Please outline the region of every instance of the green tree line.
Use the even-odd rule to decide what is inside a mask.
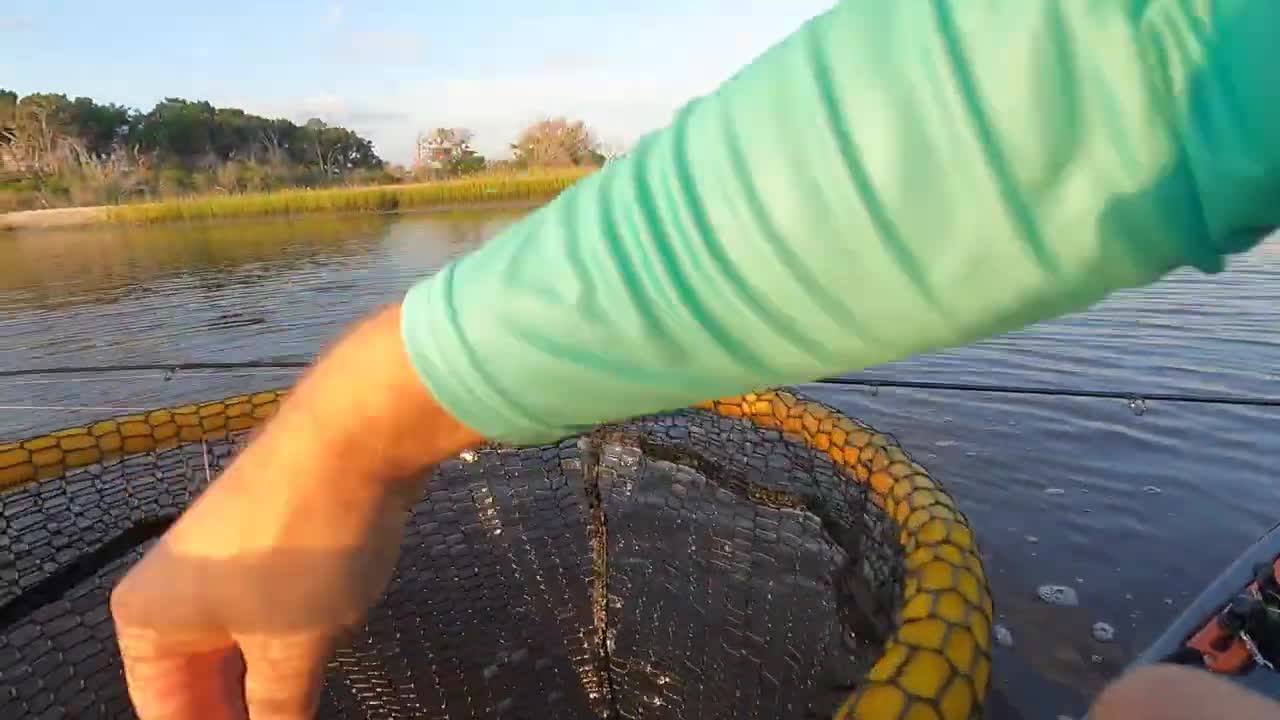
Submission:
[[[145,112],[121,105],[51,93],[24,95],[0,88],[0,211],[79,205],[117,204],[199,194],[228,194],[343,185],[389,184],[406,180],[437,180],[488,172],[517,172],[598,167],[621,153],[603,144],[583,121],[560,117],[542,118],[525,127],[508,146],[510,157],[487,160],[472,147],[474,132],[465,128],[438,128],[419,136],[413,165],[408,170],[389,166],[378,157],[370,141],[350,130],[313,119],[301,124],[284,119],[271,119],[201,101],[167,98]]]
[[[9,204],[55,205],[123,202],[133,199],[200,192],[234,192],[344,183],[361,184],[389,179],[370,141],[352,131],[313,119],[301,125],[285,119],[268,119],[233,108],[218,108],[207,102],[168,97],[146,112],[115,104],[101,104],[86,96],[73,99],[61,94],[43,93],[19,97],[16,92],[0,89],[0,180],[10,196]],[[0,196],[0,210],[7,209],[4,198]]]

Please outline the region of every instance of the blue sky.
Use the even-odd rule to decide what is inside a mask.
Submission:
[[[684,101],[711,90],[749,60],[833,4],[833,0],[568,0],[445,2],[438,0],[226,0],[189,4],[148,0],[120,3],[97,0],[0,0],[0,86],[26,93],[52,90],[146,109],[166,95],[206,100],[270,116],[302,120],[314,116],[353,128],[373,140],[384,159],[407,162],[417,132],[437,126],[467,126],[476,131],[480,150],[498,153],[521,127],[544,114],[565,114],[586,120],[606,142],[624,144],[665,123]]]

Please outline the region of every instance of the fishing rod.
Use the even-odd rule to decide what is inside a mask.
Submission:
[[[1108,389],[1060,388],[1045,386],[927,381],[866,377],[829,377],[812,381],[817,384],[864,387],[874,391],[883,388],[914,389],[1016,395],[1116,399],[1134,402],[1164,402],[1274,407],[1280,407],[1280,397],[1248,395],[1157,392],[1127,392]],[[237,362],[187,362],[120,364],[88,366],[62,366],[0,370],[0,378],[10,378],[47,375],[95,374],[148,371],[164,372],[166,381],[178,372],[257,369],[301,370],[311,365],[310,361],[241,361]]]
[[[1280,397],[1185,393],[1151,392],[1122,392],[1109,390],[1060,388],[996,384],[966,383],[835,377],[821,379],[815,382],[824,384],[865,387],[875,389],[883,387],[890,388],[920,389],[1001,394],[1116,399],[1140,402],[1152,401],[1273,407],[1280,406]]]
[[[0,378],[5,378],[47,375],[80,374],[99,374],[135,371],[165,371],[173,373],[187,371],[253,369],[304,369],[312,363],[305,361],[241,361],[239,362],[185,362],[163,363],[120,364],[89,366],[60,366],[41,368],[28,368],[0,370]]]

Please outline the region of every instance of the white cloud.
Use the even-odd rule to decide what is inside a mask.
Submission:
[[[285,117],[301,123],[313,117],[318,117],[327,123],[351,128],[386,125],[406,122],[411,118],[407,113],[392,109],[383,109],[353,102],[345,98],[334,95],[318,95],[298,99],[280,104]]]
[[[322,94],[310,96],[263,101],[246,98],[231,98],[225,103],[216,104],[241,108],[247,112],[271,118],[284,118],[301,125],[311,118],[318,118],[328,124],[348,128],[373,141],[377,150],[385,159],[402,163],[404,159],[388,155],[383,148],[383,143],[407,133],[412,136],[413,121],[410,114],[390,106],[384,107],[357,102],[338,95]]]
[[[426,82],[402,96],[388,99],[386,104],[403,109],[415,124],[397,137],[379,138],[378,146],[387,158],[403,163],[412,155],[413,138],[418,131],[440,126],[465,126],[475,131],[477,149],[490,156],[506,155],[509,142],[529,123],[546,115],[564,115],[584,120],[602,137],[627,146],[648,133],[669,124],[675,112],[692,99],[710,92],[767,47],[773,36],[736,36],[712,47],[687,49],[671,62],[638,67],[606,64],[601,58],[568,54],[549,57],[527,69],[500,74],[473,74]]]
[[[439,126],[462,126],[475,130],[477,150],[493,158],[507,155],[508,145],[523,127],[545,115],[565,115],[584,120],[602,137],[616,144],[630,144],[643,134],[666,124],[676,109],[687,100],[714,87],[714,82],[678,81],[670,76],[644,74],[594,65],[557,71],[536,67],[528,71],[501,75],[456,76],[448,79],[427,81],[402,94],[367,100],[333,92],[265,100],[248,97],[217,99],[215,104],[242,108],[248,112],[270,117],[284,117],[300,124],[315,116],[328,123],[350,128],[373,141],[379,155],[390,162],[410,163],[417,134]]]
[[[631,144],[641,136],[668,124],[676,110],[693,98],[708,93],[800,23],[796,13],[785,24],[735,20],[718,25],[652,18],[638,45],[649,46],[648,39],[666,38],[661,55],[632,55],[632,51],[590,50],[553,53],[519,68],[472,70],[462,61],[445,78],[432,74],[371,97],[361,97],[362,88],[258,103],[240,101],[247,111],[283,116],[300,122],[312,117],[348,127],[371,139],[380,155],[391,162],[409,163],[417,134],[435,127],[466,127],[475,131],[477,149],[492,158],[507,155],[509,144],[524,126],[545,115],[564,115],[584,120],[603,138],[615,144]],[[397,30],[360,34],[334,32],[329,39],[330,52],[392,65],[418,60],[425,49],[420,35]],[[804,0],[814,12],[831,0]]]

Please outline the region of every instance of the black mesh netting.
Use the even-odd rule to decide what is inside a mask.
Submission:
[[[787,441],[777,433],[694,410],[616,425],[552,446],[527,449],[485,449],[439,466],[424,498],[415,506],[397,573],[361,634],[336,654],[327,677],[320,718],[767,718],[829,716],[880,651],[901,595],[902,562],[895,528],[858,485],[838,474],[827,455]],[[192,444],[126,459],[112,467],[92,466],[0,495],[0,630],[0,718],[131,717],[106,602],[110,588],[173,514],[187,503],[234,452],[232,443]]]

